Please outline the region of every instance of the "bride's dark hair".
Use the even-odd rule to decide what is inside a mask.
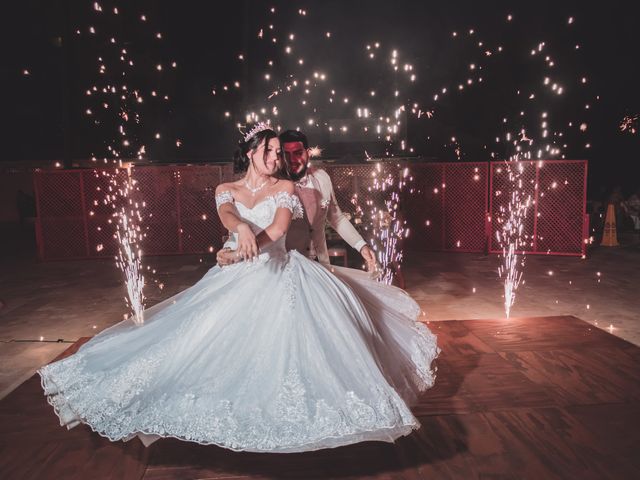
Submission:
[[[248,169],[250,162],[248,155],[249,151],[255,151],[264,142],[265,146],[266,147],[271,139],[278,137],[277,133],[270,129],[265,129],[255,134],[248,141],[241,140],[238,144],[239,147],[235,153],[234,158],[234,172],[237,173],[244,172]],[[265,148],[263,154],[263,161],[266,161],[268,153],[266,148]]]

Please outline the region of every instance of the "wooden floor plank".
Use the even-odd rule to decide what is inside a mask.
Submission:
[[[496,352],[513,351],[530,351],[597,346],[615,349],[622,348],[638,348],[618,337],[611,335],[604,331],[572,316],[523,318],[490,320],[468,320],[461,323]]]

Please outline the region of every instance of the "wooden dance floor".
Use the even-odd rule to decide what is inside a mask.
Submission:
[[[640,478],[640,348],[572,317],[545,317],[492,321],[451,321],[430,323],[443,351],[437,362],[439,372],[435,387],[426,393],[414,411],[423,424],[420,430],[394,444],[370,442],[336,449],[298,454],[264,454],[236,453],[212,446],[201,446],[175,440],[160,440],[146,450],[137,439],[127,443],[112,443],[82,426],[68,431],[62,427],[43,395],[37,374],[0,402],[0,479],[190,479],[269,478],[484,479],[623,479]],[[64,354],[77,350],[79,341]]]

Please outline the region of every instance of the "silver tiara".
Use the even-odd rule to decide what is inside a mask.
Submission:
[[[244,142],[248,142],[251,138],[257,134],[262,131],[271,129],[271,125],[267,122],[259,122],[248,132],[245,134],[244,138]]]

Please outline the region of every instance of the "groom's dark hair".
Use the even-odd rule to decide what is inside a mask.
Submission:
[[[287,130],[279,135],[280,144],[296,142],[301,142],[306,150],[309,148],[307,139],[306,135],[299,131],[295,130]]]

